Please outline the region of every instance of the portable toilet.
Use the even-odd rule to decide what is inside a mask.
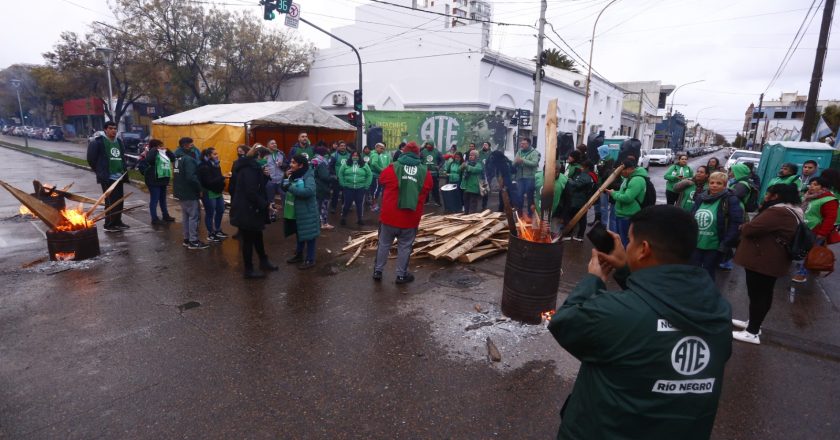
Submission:
[[[799,167],[800,173],[803,163],[807,160],[814,160],[818,165],[819,171],[830,167],[833,155],[835,151],[829,144],[813,142],[779,141],[765,143],[758,169],[758,176],[760,177],[762,186],[760,195],[762,199],[766,190],[768,182],[777,176],[783,163],[794,163]]]
[[[609,155],[608,157],[614,160],[618,160],[619,151],[621,146],[626,140],[631,138],[628,136],[617,136],[613,137],[604,139],[604,145],[607,145],[609,149]]]

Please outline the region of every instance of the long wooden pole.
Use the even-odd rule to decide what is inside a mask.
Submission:
[[[607,179],[603,182],[601,186],[591,197],[564,228],[561,235],[563,236],[567,235],[586,214],[591,206],[598,200],[600,196],[606,189],[619,175],[624,168],[624,165],[619,165]]]
[[[545,134],[546,138],[545,147],[545,164],[543,174],[543,185],[540,196],[541,200],[541,210],[539,217],[541,221],[541,225],[539,241],[550,235],[550,222],[554,196],[554,179],[556,164],[555,165],[557,144],[557,99],[553,99],[548,102]]]

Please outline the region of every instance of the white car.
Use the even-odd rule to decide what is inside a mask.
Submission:
[[[727,172],[735,163],[741,163],[752,162],[755,166],[756,171],[761,158],[762,153],[757,151],[745,150],[735,150],[725,163],[724,168]]]
[[[662,165],[664,166],[670,164],[673,159],[672,156],[673,154],[670,149],[652,149],[647,153],[648,160],[650,165]]]

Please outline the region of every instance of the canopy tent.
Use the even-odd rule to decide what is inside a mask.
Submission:
[[[301,131],[307,131],[312,142],[323,141],[328,143],[341,139],[353,139],[356,128],[308,101],[297,101],[281,102],[274,101],[250,103],[207,105],[152,121],[152,137],[163,141],[167,147],[174,150],[180,138],[191,137],[199,149],[214,147],[219,151],[223,172],[227,172],[236,158],[236,149],[240,144],[259,142],[264,144],[270,139],[277,140],[279,147],[288,153]]]

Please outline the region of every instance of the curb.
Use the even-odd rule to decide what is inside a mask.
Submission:
[[[0,146],[9,149],[36,157],[45,159],[65,165],[66,165],[93,173],[92,172],[89,167],[83,166],[76,163],[45,155],[26,149],[26,147],[0,140]],[[141,186],[145,189],[145,182],[133,179],[129,179],[130,183]]]

